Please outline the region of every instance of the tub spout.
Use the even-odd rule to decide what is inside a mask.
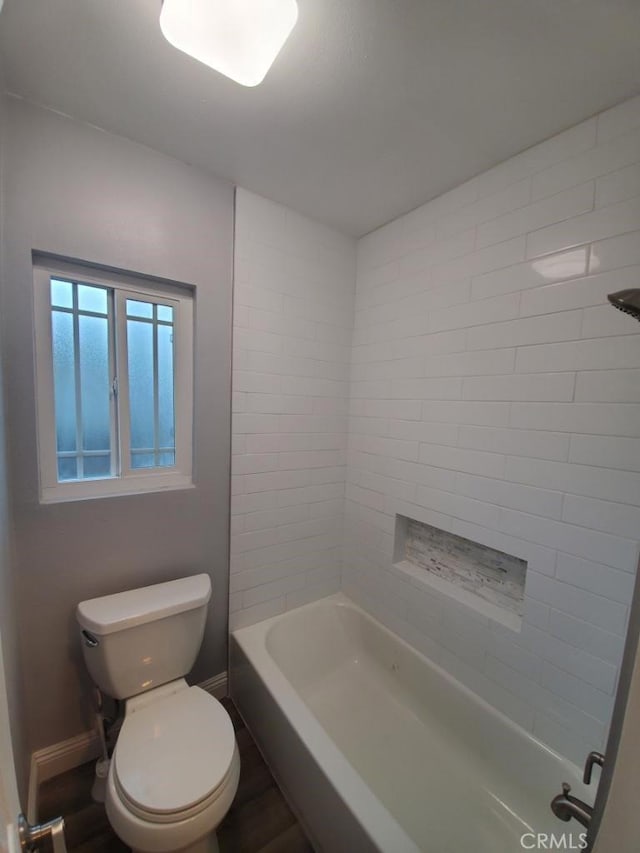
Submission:
[[[570,795],[571,786],[565,782],[562,786],[563,792],[554,797],[551,803],[551,808],[554,814],[561,820],[567,822],[574,818],[588,829],[593,813],[593,808],[589,806],[581,800]]]

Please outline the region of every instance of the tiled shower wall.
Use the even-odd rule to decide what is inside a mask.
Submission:
[[[234,302],[232,507],[230,624],[232,628],[252,623],[340,589],[344,502],[349,366],[355,282],[355,241],[247,191],[236,191],[235,273]]]
[[[640,286],[640,98],[612,109],[529,150],[360,240],[351,376],[344,589],[353,598],[498,708],[554,747],[581,763],[590,749],[602,748],[613,702],[637,560],[640,515],[640,324],[606,305],[606,293]],[[522,631],[512,631],[425,587],[393,567],[393,531],[397,513],[528,560]]]

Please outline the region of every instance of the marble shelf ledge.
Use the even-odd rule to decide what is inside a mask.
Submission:
[[[393,564],[394,569],[407,577],[415,586],[433,590],[458,602],[467,606],[481,615],[519,633],[521,631],[522,617],[517,613],[508,611],[483,599],[459,586],[441,578],[406,560],[402,560]]]

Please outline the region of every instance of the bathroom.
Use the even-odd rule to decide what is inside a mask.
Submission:
[[[1,701],[2,768],[16,767],[0,784],[0,844],[15,845],[11,826],[22,811],[31,825],[63,815],[69,850],[125,850],[89,791],[101,752],[94,685],[86,666],[78,604],[195,575],[210,579],[200,651],[181,677],[224,703],[238,729],[241,774],[259,764],[264,793],[251,799],[244,777],[219,831],[221,851],[415,850],[438,853],[473,845],[484,853],[545,848],[543,835],[599,853],[640,850],[634,759],[640,719],[635,583],[640,537],[640,328],[636,318],[609,305],[608,295],[640,288],[640,8],[633,2],[606,4],[389,0],[271,0],[289,12],[284,42],[262,82],[245,85],[178,49],[164,33],[157,0],[78,4],[70,0],[5,0],[0,5],[0,349],[1,363],[0,627],[7,703]],[[122,294],[155,292],[154,326],[170,305],[182,321],[175,401],[176,429],[183,437],[169,474],[87,477],[56,474],[57,387],[51,367],[51,315],[77,311],[80,287],[111,294],[100,322],[109,327]],[[78,808],[63,800],[70,779],[83,781],[84,824],[99,820],[101,836],[78,841]],[[549,808],[566,782],[589,811],[588,827]],[[42,280],[73,283],[74,307],[56,311]],[[111,414],[134,372],[103,388]],[[459,780],[495,796],[483,811]],[[606,756],[588,784],[581,780],[590,753]],[[122,339],[118,326],[106,350],[114,360]],[[114,454],[126,432],[121,423],[110,435]]]

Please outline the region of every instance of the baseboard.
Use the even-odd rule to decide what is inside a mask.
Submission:
[[[83,764],[99,757],[101,750],[100,740],[97,731],[87,731],[69,739],[41,749],[34,752],[31,757],[27,811],[28,820],[32,823],[37,822],[37,803],[39,786],[46,781]]]
[[[218,699],[222,699],[228,695],[228,675],[225,670],[217,675],[204,681],[197,685]]]
[[[28,791],[27,818],[30,823],[37,823],[38,791],[41,784],[61,774],[99,757],[101,752],[100,738],[97,731],[91,730],[56,744],[34,751],[31,756]],[[226,670],[197,685],[219,699],[227,695],[228,680]]]

